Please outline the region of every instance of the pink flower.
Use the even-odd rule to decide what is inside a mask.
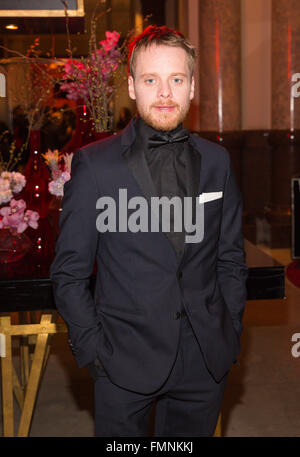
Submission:
[[[11,209],[10,206],[5,206],[7,207],[2,207],[0,210],[0,215],[4,217],[10,214],[11,213]]]
[[[24,215],[24,217],[22,221],[18,224],[17,229],[18,233],[21,233],[29,226],[35,229],[37,229],[38,225],[37,220],[38,222],[39,216],[39,215],[36,211],[28,210],[27,210]]]
[[[12,227],[16,228],[23,219],[23,216],[24,212],[22,208],[20,211],[16,211],[12,212],[12,208],[10,207],[5,207],[1,208],[0,213],[3,217],[2,218],[1,224],[2,228],[5,228]]]
[[[26,183],[26,179],[21,173],[17,172],[9,172],[5,171],[0,174],[0,205],[9,202],[13,196],[14,193],[18,193],[22,190]]]
[[[36,212],[31,210],[27,210],[24,215],[24,212],[20,215],[19,219],[14,222],[14,224],[10,224],[10,227],[12,227],[16,228],[18,233],[22,233],[26,230],[28,226],[30,226],[35,229],[37,229],[38,225],[39,214]]]
[[[70,173],[67,171],[63,171],[60,177],[56,179],[51,181],[48,185],[48,189],[51,194],[59,197],[64,195],[64,185],[71,177]]]
[[[63,157],[64,163],[65,171],[70,173],[71,169],[71,165],[73,156],[73,153],[65,153]]]
[[[56,169],[58,170],[54,170],[52,174],[52,177],[54,180],[59,178],[60,177],[62,172],[61,171],[60,169]]]
[[[119,33],[115,31],[112,32],[108,31],[107,31],[105,32],[106,36],[106,40],[103,40],[98,43],[104,48],[104,50],[107,52],[115,48],[119,39],[120,35]]]
[[[23,233],[26,229],[28,227],[28,223],[27,225],[22,219],[22,222],[21,220],[17,226],[16,226],[18,234],[19,233]]]
[[[28,210],[24,213],[26,206],[25,200],[19,200],[11,199],[10,206],[2,207],[0,210],[0,229],[5,228],[16,228],[18,233],[21,233],[29,226],[36,229],[38,227],[37,220],[39,219],[39,215],[36,211]]]
[[[16,213],[25,210],[26,206],[26,202],[22,199],[18,200],[12,199],[10,203],[10,205],[12,213]]]
[[[0,213],[3,217],[2,221],[5,225],[9,225],[15,227],[18,222],[22,216],[26,207],[26,204],[24,200],[18,200],[12,199],[10,202],[10,206],[3,207],[0,209]]]
[[[70,180],[71,176],[69,172],[67,171],[62,172],[62,175],[61,175],[64,181],[66,182]]]
[[[74,70],[74,65],[76,68],[77,63],[78,62],[70,59],[69,59],[67,63],[65,65],[65,71],[66,75],[72,76],[71,75],[73,74]]]

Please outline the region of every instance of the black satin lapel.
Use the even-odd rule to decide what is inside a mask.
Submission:
[[[186,147],[188,148],[188,154],[186,155],[187,159],[187,192],[188,196],[195,197],[199,197],[200,183],[201,159],[201,155],[198,151],[194,149],[193,145],[189,143],[186,143]]]
[[[142,151],[137,148],[131,146],[124,152],[123,156],[126,161],[129,168],[142,192],[146,198],[149,204],[151,204],[151,196],[158,196],[157,192],[155,187],[144,155]]]
[[[186,157],[187,157],[186,163],[187,183],[187,196],[192,198],[192,224],[194,225],[196,222],[196,209],[197,199],[199,195],[200,183],[201,161],[201,155],[199,151],[193,147],[193,145],[189,142],[184,145],[187,149]],[[184,250],[185,256],[190,246],[190,243],[185,243]]]

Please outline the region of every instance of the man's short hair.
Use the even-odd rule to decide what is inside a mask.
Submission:
[[[154,44],[159,46],[160,45],[175,47],[180,47],[186,51],[188,59],[188,64],[190,72],[190,76],[193,77],[196,55],[196,48],[186,39],[182,33],[173,29],[163,26],[149,25],[142,33],[137,36],[130,42],[127,65],[127,72],[134,78],[135,74],[136,58],[138,53],[141,49],[145,49]]]

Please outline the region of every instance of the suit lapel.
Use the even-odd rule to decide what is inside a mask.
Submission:
[[[144,155],[138,148],[133,148],[132,145],[124,151],[123,156],[126,161],[129,168],[137,183],[149,204],[151,204],[151,196],[158,196],[156,189],[152,180],[151,174]]]
[[[188,196],[195,197],[199,196],[200,182],[201,160],[201,155],[199,151],[194,147],[194,142],[190,141],[186,145],[189,150],[187,156],[187,186]]]
[[[200,189],[200,183],[201,161],[201,155],[199,150],[195,147],[196,145],[192,139],[185,145],[188,149],[188,153],[186,154],[187,160],[187,166],[186,170],[187,172],[187,196],[192,197],[193,207],[193,223],[195,223],[195,208]]]

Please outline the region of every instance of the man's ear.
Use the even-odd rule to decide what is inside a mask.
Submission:
[[[137,99],[136,98],[134,84],[134,80],[132,76],[130,75],[128,78],[128,89],[129,97],[133,100]]]
[[[194,97],[195,87],[195,83],[194,76],[192,76],[191,84],[190,95],[190,99],[191,101]]]

